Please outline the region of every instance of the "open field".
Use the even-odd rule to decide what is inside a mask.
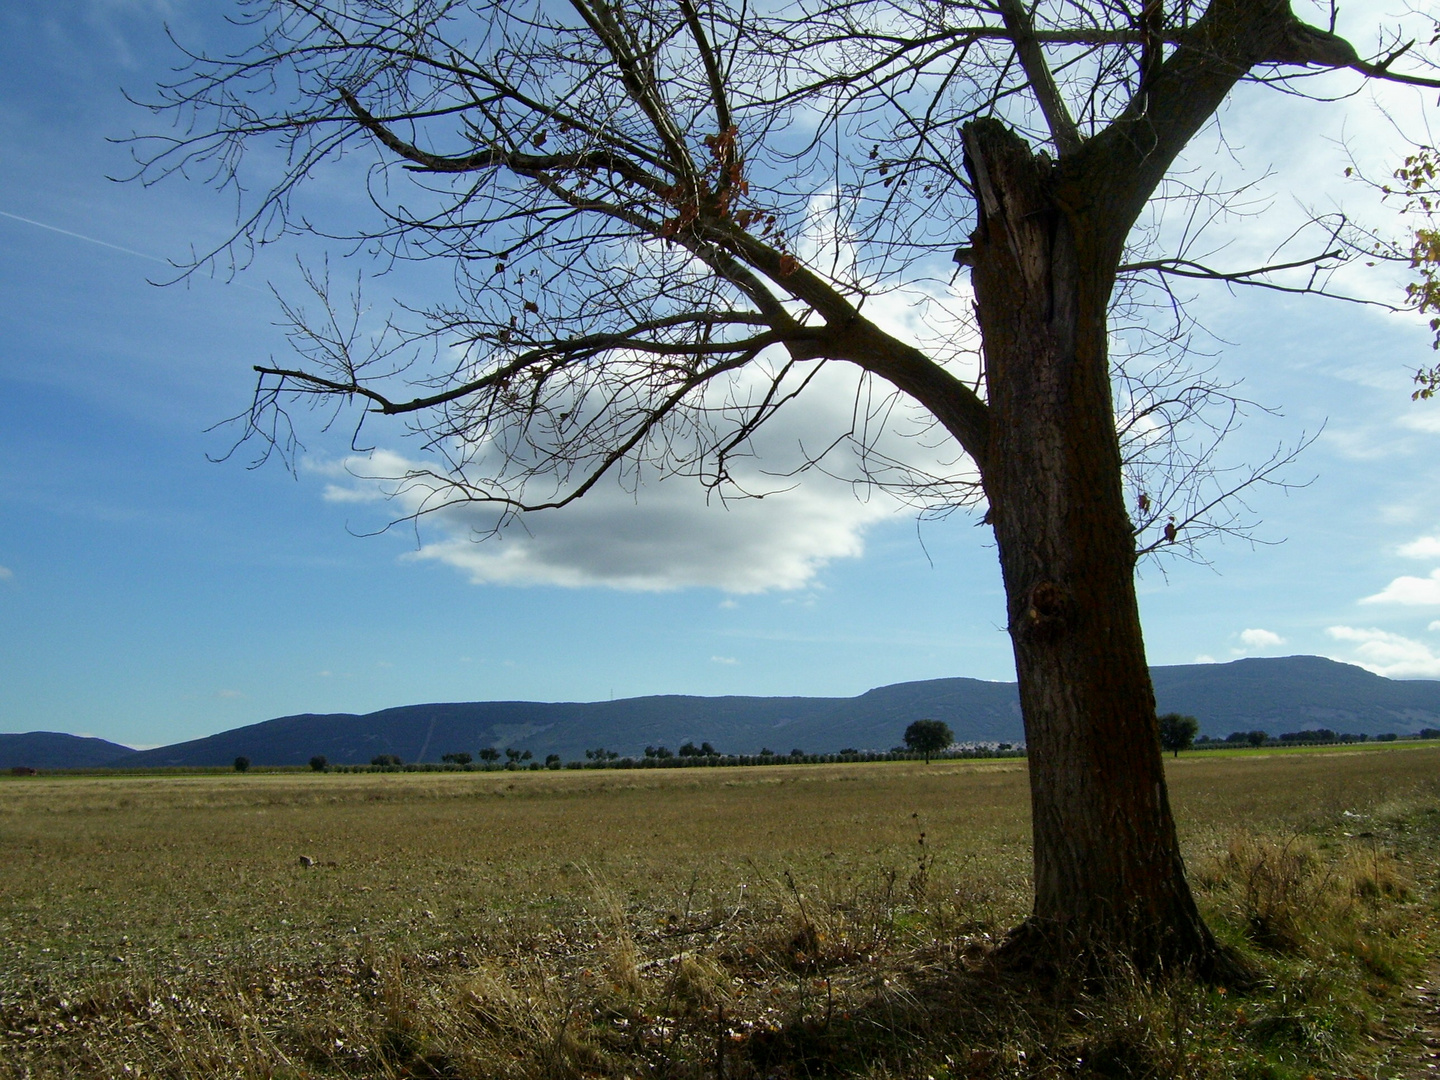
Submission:
[[[1028,796],[1023,762],[947,762],[628,772],[313,774],[20,778],[0,780],[0,1075],[35,1076],[743,1076],[853,1071],[878,1075],[1394,1075],[1408,1054],[1403,988],[1422,972],[1434,928],[1440,843],[1440,748],[1432,744],[1184,756],[1170,764],[1172,792],[1192,873],[1210,918],[1273,976],[1246,1001],[1198,987],[1108,993],[1057,1020],[1019,990],[991,987],[978,999],[957,991],[990,941],[1023,916],[1028,900]]]

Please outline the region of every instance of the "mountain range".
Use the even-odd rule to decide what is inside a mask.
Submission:
[[[36,731],[18,734],[0,734],[0,768],[27,767],[42,769],[81,768],[106,766],[135,753],[132,748],[102,739],[51,732]]]
[[[725,753],[787,752],[832,753],[844,748],[885,749],[900,743],[904,727],[919,717],[945,721],[961,742],[1021,742],[1023,737],[1016,684],[953,678],[894,684],[850,698],[653,696],[592,703],[488,702],[408,705],[365,714],[304,714],[282,717],[173,745],[138,752],[106,741],[52,733],[0,734],[0,767],[148,767],[226,765],[243,755],[257,765],[299,765],[320,754],[334,764],[368,762],[378,754],[393,754],[408,762],[434,762],[447,753],[509,747],[573,761],[596,747],[638,757],[645,746],[708,741]],[[1183,712],[1198,717],[1202,734],[1221,737],[1235,730],[1263,730],[1272,735],[1320,727],[1359,734],[1410,733],[1440,725],[1440,680],[1390,680],[1354,666],[1311,655],[1280,658],[1249,658],[1227,663],[1152,668],[1159,712]]]

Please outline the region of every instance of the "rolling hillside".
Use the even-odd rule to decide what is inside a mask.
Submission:
[[[483,702],[402,706],[367,714],[306,714],[284,717],[163,748],[128,754],[119,764],[141,766],[227,764],[242,754],[257,764],[302,764],[317,753],[336,763],[366,762],[379,753],[394,754],[407,761],[438,761],[443,753],[490,747],[528,749],[540,759],[553,752],[570,761],[595,746],[637,756],[646,745],[709,741],[723,752],[777,751],[833,752],[845,747],[885,749],[896,744],[909,721],[925,716],[946,721],[962,741],[1022,741],[1016,684],[957,678],[888,685],[852,698],[656,696],[592,703]],[[1392,681],[1350,665],[1316,657],[1292,657],[1155,668],[1158,710],[1187,712],[1200,718],[1202,733],[1221,737],[1233,730],[1263,729],[1271,733],[1321,727],[1371,735],[1440,726],[1440,681]]]
[[[131,748],[105,740],[59,733],[38,731],[18,734],[0,734],[0,770],[7,770],[17,767],[27,767],[40,769],[92,767],[119,763],[135,753]]]

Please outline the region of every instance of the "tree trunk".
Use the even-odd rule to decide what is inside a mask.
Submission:
[[[1135,543],[1124,500],[1107,354],[1106,317],[1120,245],[1110,236],[1088,234],[1085,212],[1061,209],[1068,201],[1059,170],[996,121],[978,121],[966,130],[967,162],[980,205],[972,276],[983,335],[991,425],[984,480],[1001,563],[1028,747],[1032,796],[1035,900],[1032,917],[1010,939],[1018,954],[1043,949],[1057,959],[1103,967],[1116,958],[1149,973],[1181,967],[1214,972],[1220,953],[1189,892],[1168,800],[1155,708],[1134,590]]]

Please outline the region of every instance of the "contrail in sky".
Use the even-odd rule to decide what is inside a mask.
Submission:
[[[83,234],[9,212],[0,210],[0,216],[116,251],[163,265],[177,273],[182,269],[164,258],[118,245]],[[268,295],[268,291],[240,281],[230,280],[223,283],[239,288]]]
[[[167,260],[79,233],[5,211],[0,211],[0,216],[24,223],[77,239],[164,265],[174,267]]]

